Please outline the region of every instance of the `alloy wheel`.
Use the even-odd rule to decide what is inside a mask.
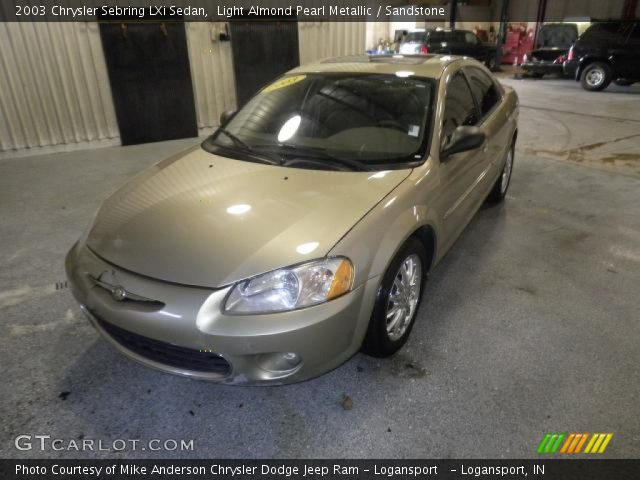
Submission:
[[[420,295],[422,280],[422,269],[420,257],[415,254],[411,254],[402,262],[396,274],[389,296],[387,303],[386,318],[386,328],[388,337],[391,341],[395,341],[401,338],[406,332],[410,324],[416,309]]]
[[[501,182],[501,192],[503,195],[506,191],[509,184],[510,178],[512,172],[513,162],[513,149],[511,148],[508,153],[504,168],[502,173]]]
[[[596,87],[601,84],[604,80],[605,74],[600,68],[594,68],[588,72],[587,72],[585,80],[588,85],[592,87]]]

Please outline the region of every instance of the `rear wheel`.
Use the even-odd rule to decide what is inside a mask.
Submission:
[[[607,63],[601,62],[594,62],[587,65],[584,69],[581,75],[581,84],[583,88],[589,91],[599,91],[604,89],[612,82],[612,72],[611,68]]]
[[[499,203],[504,201],[510,182],[513,169],[515,144],[513,142],[507,153],[503,169],[496,181],[488,197],[488,201],[491,203]]]
[[[375,357],[387,357],[398,351],[406,342],[413,326],[421,298],[422,290],[425,281],[427,266],[424,246],[418,239],[411,237],[396,255],[389,266],[384,276],[378,292],[372,315],[363,344],[363,352]]]

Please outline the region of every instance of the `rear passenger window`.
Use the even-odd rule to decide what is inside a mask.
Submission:
[[[442,130],[441,147],[445,146],[449,143],[451,135],[458,126],[472,126],[478,124],[477,111],[468,83],[460,70],[456,73],[447,86],[445,97],[445,106]]]
[[[584,33],[582,37],[585,40],[591,42],[605,42],[609,43],[624,42],[625,38],[625,23],[619,22],[598,22],[590,26]]]
[[[465,68],[465,72],[468,76],[472,92],[480,107],[481,118],[484,118],[494,107],[500,101],[500,95],[491,77],[478,68],[468,67]]]

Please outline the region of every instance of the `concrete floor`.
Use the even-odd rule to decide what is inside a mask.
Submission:
[[[113,351],[84,320],[64,284],[63,255],[80,234],[103,198],[137,171],[191,144],[191,140],[0,161],[0,362],[3,380],[0,390],[0,457],[295,457],[533,457],[540,438],[548,431],[614,432],[606,457],[640,457],[640,300],[638,296],[640,283],[640,85],[593,94],[582,91],[574,81],[553,79],[544,81],[503,79],[521,93],[521,125],[515,170],[509,197],[503,206],[482,209],[444,260],[432,274],[412,337],[402,353],[385,361],[358,355],[336,370],[313,381],[285,387],[245,388],[201,383],[152,371],[137,365]],[[45,434],[64,439],[194,439],[193,453],[16,451],[13,439],[20,434]],[[352,399],[351,411],[340,405],[344,394]]]

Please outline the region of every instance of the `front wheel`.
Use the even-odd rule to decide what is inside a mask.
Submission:
[[[612,82],[612,72],[611,68],[607,63],[601,62],[593,62],[585,67],[581,75],[581,84],[583,88],[589,91],[600,91],[606,88]]]
[[[494,203],[499,203],[504,201],[510,182],[513,169],[515,144],[512,144],[507,153],[503,169],[496,181],[488,197],[489,202]]]
[[[411,237],[395,256],[384,275],[379,289],[371,318],[362,348],[365,353],[375,357],[388,357],[398,351],[406,342],[413,326],[421,298],[422,289],[425,282],[427,265],[424,246],[418,239]]]

